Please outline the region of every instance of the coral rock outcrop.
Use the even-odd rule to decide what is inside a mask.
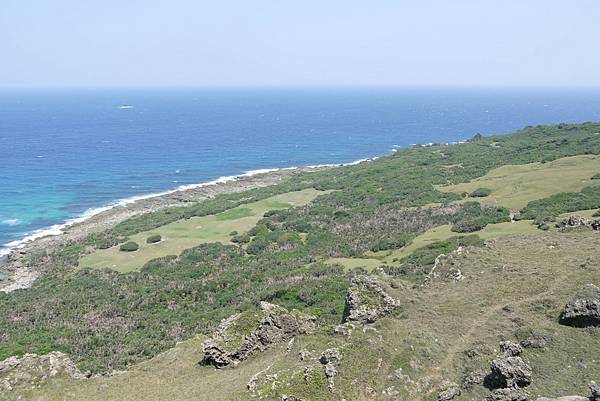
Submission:
[[[255,353],[265,350],[272,344],[288,340],[299,334],[311,332],[315,327],[315,317],[293,311],[265,302],[261,302],[261,311],[247,311],[223,320],[213,335],[203,343],[204,355],[202,363],[220,368],[227,366],[234,366]]]
[[[560,318],[560,322],[563,324],[578,327],[582,327],[600,325],[600,288],[592,284],[588,284],[570,301],[566,304]]]
[[[387,293],[381,285],[374,279],[368,277],[354,278],[346,298],[346,304],[343,318],[343,322],[373,323],[380,318],[390,313],[400,306],[398,301]]]

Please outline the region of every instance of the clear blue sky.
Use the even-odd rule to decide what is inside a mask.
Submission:
[[[592,0],[309,0],[0,0],[0,87],[208,86],[373,85],[539,85],[545,86],[600,85],[600,1]]]

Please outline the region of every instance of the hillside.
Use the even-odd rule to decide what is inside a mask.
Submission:
[[[0,294],[0,360],[8,358],[0,367],[0,399],[13,400],[479,400],[504,400],[573,395],[589,396],[589,381],[600,380],[600,337],[598,333],[600,296],[589,284],[600,285],[600,222],[595,221],[600,204],[600,123],[529,127],[510,135],[476,137],[466,143],[417,146],[362,164],[287,175],[278,184],[237,193],[219,194],[208,200],[140,215],[53,251],[28,255],[27,262],[41,274],[30,288]],[[126,253],[120,246],[134,240],[140,248]],[[579,296],[575,309],[565,311],[565,304]],[[42,355],[60,351],[49,359],[24,354]]]

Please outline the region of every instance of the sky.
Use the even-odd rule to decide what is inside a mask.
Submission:
[[[151,87],[266,86],[600,86],[600,0],[296,0],[0,0],[0,87]]]

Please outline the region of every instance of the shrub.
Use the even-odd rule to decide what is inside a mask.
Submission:
[[[590,178],[593,180],[600,180],[600,173],[598,173],[594,175]]]
[[[156,235],[152,235],[147,238],[146,242],[149,244],[157,243],[161,241],[162,239],[161,235],[159,234],[154,234]]]
[[[600,217],[600,209],[598,210],[592,214],[592,217]]]
[[[236,235],[231,238],[231,242],[240,244],[244,244],[250,242],[251,238],[248,234],[244,234],[242,235]]]
[[[490,195],[492,191],[488,188],[479,188],[469,194],[470,197],[486,197]]]
[[[231,231],[229,234],[230,236],[234,236],[238,235],[238,231],[234,230],[235,231]]]
[[[133,252],[138,250],[139,248],[139,246],[136,242],[132,241],[128,241],[120,246],[120,251],[129,252]]]
[[[479,222],[475,221],[458,221],[460,222],[456,222],[451,228],[451,231],[459,233],[469,233],[478,231],[484,228],[485,225]]]

